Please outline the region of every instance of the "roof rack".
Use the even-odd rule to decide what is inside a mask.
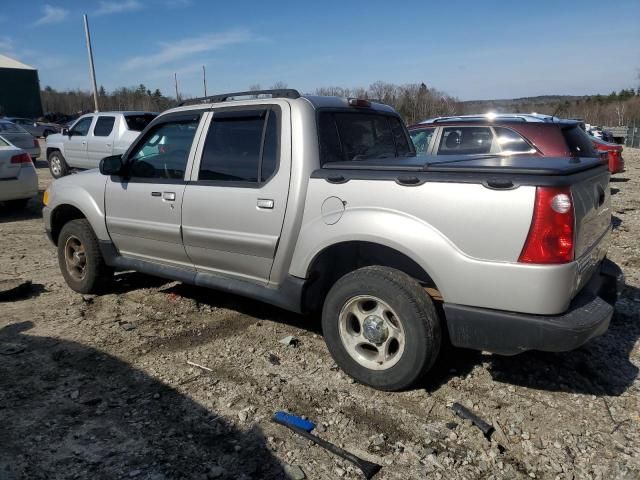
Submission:
[[[268,90],[260,90],[236,92],[227,93],[203,97],[188,99],[180,103],[179,106],[198,104],[217,103],[224,102],[234,97],[253,96],[269,95],[273,98],[285,98],[296,99],[301,96],[297,90],[293,89],[272,89]]]

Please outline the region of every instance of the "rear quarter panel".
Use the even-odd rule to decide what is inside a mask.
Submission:
[[[523,186],[510,190],[492,190],[478,184],[446,183],[428,183],[414,187],[402,186],[392,181],[351,180],[343,184],[332,184],[323,179],[310,179],[302,225],[289,273],[305,279],[314,258],[324,249],[334,244],[356,240],[378,243],[400,251],[415,261],[431,276],[446,302],[527,313],[554,314],[565,310],[574,293],[577,264],[573,263],[561,265],[528,265],[516,263],[528,233],[533,212],[535,187]],[[322,205],[329,197],[336,197],[344,202],[344,212],[336,223],[329,225],[322,216]]]

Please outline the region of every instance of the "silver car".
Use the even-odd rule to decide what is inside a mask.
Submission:
[[[25,206],[30,198],[34,197],[38,192],[38,180],[36,170],[29,154],[23,150],[13,145],[0,135],[0,202],[4,202],[13,207],[21,208]]]
[[[31,134],[21,127],[7,120],[3,119],[0,122],[0,135],[11,144],[24,150],[30,155],[33,160],[39,157],[41,153],[39,144],[37,139],[34,138]]]

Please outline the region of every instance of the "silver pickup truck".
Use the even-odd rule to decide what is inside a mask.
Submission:
[[[128,111],[124,112],[102,112],[84,115],[80,117],[68,128],[63,129],[62,133],[56,134],[51,134],[46,137],[46,156],[52,176],[58,178],[67,175],[71,169],[88,169],[97,168],[101,159],[108,156],[124,153],[147,125],[156,117],[157,113],[137,111]]]
[[[417,157],[403,122],[391,107],[362,100],[299,95],[295,90],[259,92],[262,98],[239,100],[247,92],[209,97],[158,115],[124,155],[105,158],[97,170],[57,180],[45,194],[44,222],[49,236],[57,248],[61,271],[70,288],[81,293],[101,291],[115,270],[133,270],[255,298],[295,312],[322,310],[322,326],[328,349],[339,366],[358,381],[383,390],[406,389],[429,371],[447,338],[453,345],[510,355],[529,350],[562,351],[576,348],[608,328],[622,272],[606,258],[611,218],[608,168],[595,158],[481,157]]]

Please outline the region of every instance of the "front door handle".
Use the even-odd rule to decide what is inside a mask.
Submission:
[[[175,201],[176,197],[176,196],[175,192],[163,192],[163,200],[170,201]]]
[[[151,192],[151,196],[155,197],[159,197],[161,196],[161,192],[156,191],[152,191],[154,192]]]

